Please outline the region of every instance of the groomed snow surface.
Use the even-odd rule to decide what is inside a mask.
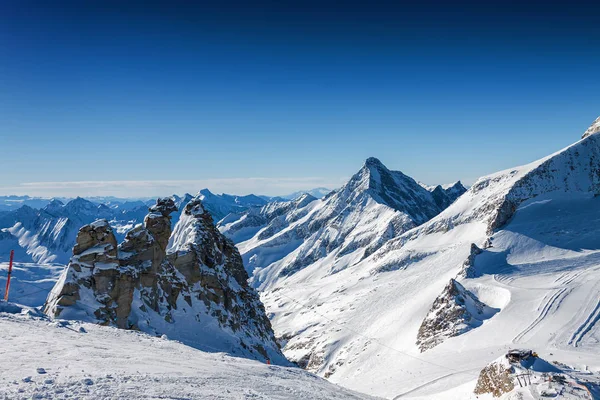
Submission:
[[[2,355],[0,374],[0,398],[15,399],[77,398],[82,399],[302,399],[373,399],[368,396],[355,393],[332,384],[323,379],[297,368],[288,368],[268,365],[242,358],[235,358],[219,353],[205,353],[166,338],[149,336],[142,333],[70,321],[51,321],[34,309],[0,301],[0,323]]]

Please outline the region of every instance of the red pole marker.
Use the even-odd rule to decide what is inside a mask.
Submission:
[[[266,359],[267,366],[268,365],[270,365],[271,364],[270,359]]]
[[[14,250],[11,250],[10,255],[9,267],[6,286],[4,300],[8,301],[9,292],[11,277],[12,269],[14,254]]]

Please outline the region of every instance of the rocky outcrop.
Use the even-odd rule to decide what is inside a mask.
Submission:
[[[259,353],[266,358],[270,357],[263,343],[267,343],[274,347],[276,342],[269,319],[256,291],[248,285],[248,276],[239,253],[233,242],[221,234],[215,227],[211,214],[205,210],[199,197],[196,197],[186,205],[171,239],[171,252],[167,259],[185,278],[190,287],[192,296],[200,300],[206,309],[205,314],[214,317],[220,326],[239,336],[241,345]]]
[[[156,312],[166,313],[176,305],[167,301],[160,305],[157,294],[161,289],[158,285],[158,278],[169,272],[170,265],[163,263],[166,256],[166,248],[171,231],[170,213],[176,210],[173,199],[167,198],[158,200],[156,205],[150,208],[143,225],[140,224],[126,234],[124,241],[118,246],[113,230],[106,220],[99,220],[81,228],[78,233],[71,260],[63,275],[48,298],[44,309],[46,313],[55,317],[80,319],[81,313],[94,318],[98,323],[128,329],[138,329],[136,310],[131,311],[135,291],[144,301],[143,309],[150,309]]]
[[[465,278],[475,278],[479,276],[479,275],[475,267],[475,258],[484,251],[472,242],[469,255],[463,264],[462,269],[459,275]]]
[[[433,197],[436,203],[441,210],[445,209],[463,194],[467,191],[460,181],[453,184],[445,186],[439,185],[430,190]]]
[[[515,389],[515,384],[512,375],[514,372],[514,368],[506,361],[501,359],[487,365],[480,373],[474,392],[476,395],[490,394],[494,397],[500,397],[505,394],[510,392]]]
[[[158,335],[164,335],[202,349],[222,351],[283,364],[287,363],[276,342],[271,326],[256,292],[248,287],[246,274],[241,258],[234,245],[217,231],[209,214],[205,212],[199,199],[192,200],[185,208],[175,229],[176,238],[183,244],[167,257],[167,249],[171,235],[171,213],[178,211],[172,198],[164,198],[150,208],[145,220],[127,233],[123,242],[118,247],[113,231],[106,220],[100,220],[80,228],[71,261],[49,296],[43,311],[52,317],[85,320],[126,329],[134,329]]]
[[[498,310],[489,307],[483,303],[472,293],[455,280],[451,279],[449,283],[435,300],[430,310],[420,326],[417,337],[417,345],[422,352],[432,348],[438,345],[449,338],[463,334],[481,325],[485,319],[491,318]]]

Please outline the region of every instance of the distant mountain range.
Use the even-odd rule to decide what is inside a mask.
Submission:
[[[150,206],[154,204],[157,199],[132,199],[112,197],[71,198],[54,198],[50,199],[25,196],[0,196],[0,261],[6,260],[11,249],[15,250],[17,259],[22,262],[51,263],[67,263],[79,228],[100,218],[109,220],[118,240],[122,240],[127,230],[142,222]],[[204,206],[213,216],[214,221],[218,221],[230,214],[240,214],[251,208],[259,208],[271,202],[285,201],[283,197],[275,197],[251,195],[242,196],[225,194],[214,194],[207,189],[203,189],[198,194]],[[183,196],[172,195],[179,209],[186,205],[193,197],[190,193]],[[319,188],[309,191],[319,194],[328,190],[323,188]],[[181,211],[173,213],[173,223],[177,222]],[[295,198],[295,193],[284,197]]]
[[[292,200],[306,193],[310,194],[316,198],[320,198],[331,192],[331,189],[321,187],[304,191],[298,191],[287,195],[275,196],[256,195],[252,194],[242,196],[225,194],[215,195],[207,189],[202,189],[200,193],[207,197],[216,196],[220,198],[225,202],[230,202],[239,204],[264,205],[266,202]],[[7,196],[0,196],[0,212],[7,211],[13,211],[25,205],[35,209],[40,209],[44,207],[54,200],[67,203],[75,198],[65,197],[54,197],[50,198],[40,197],[9,195]],[[110,208],[125,210],[130,210],[141,205],[150,206],[155,202],[156,198],[125,198],[110,196],[92,196],[84,198],[87,200],[97,204],[103,204]]]

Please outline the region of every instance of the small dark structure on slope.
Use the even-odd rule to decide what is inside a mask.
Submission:
[[[507,352],[506,357],[511,363],[519,362],[522,361],[527,360],[533,357],[537,357],[537,354],[531,350],[527,349],[512,349]]]

